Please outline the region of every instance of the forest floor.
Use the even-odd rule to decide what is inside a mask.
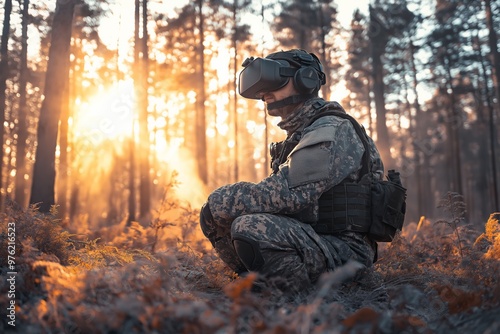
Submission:
[[[436,222],[423,219],[418,223],[409,223],[391,244],[381,244],[379,258],[374,267],[357,274],[358,279],[353,280],[357,266],[351,262],[333,272],[324,274],[316,286],[298,295],[288,295],[269,289],[254,292],[251,287],[256,275],[238,277],[223,264],[201,236],[198,227],[198,212],[172,202],[147,226],[134,222],[129,227],[123,222],[111,227],[88,228],[83,219],[68,225],[49,215],[41,215],[35,210],[22,210],[9,204],[1,217],[0,240],[1,269],[0,294],[1,315],[0,332],[39,333],[335,333],[500,333],[500,214],[491,216],[480,231],[471,230],[457,218]]]

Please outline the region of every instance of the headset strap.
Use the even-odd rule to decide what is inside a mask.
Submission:
[[[302,102],[304,102],[314,97],[315,97],[315,95],[309,94],[305,94],[303,95],[293,95],[281,100],[267,104],[267,110],[271,110],[283,107],[289,105],[296,104]]]

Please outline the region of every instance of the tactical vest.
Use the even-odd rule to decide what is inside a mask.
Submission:
[[[309,126],[321,117],[333,115],[350,121],[363,144],[364,148],[359,183],[348,178],[322,194],[318,201],[319,213],[318,221],[310,223],[318,234],[333,234],[350,231],[366,234],[372,240],[382,242],[388,242],[392,241],[397,231],[402,229],[406,208],[406,189],[402,186],[399,173],[393,170],[388,171],[387,181],[379,180],[374,178],[371,169],[370,146],[366,132],[353,117],[344,112],[336,110],[322,110],[314,117],[310,121],[305,127]],[[270,150],[271,156],[271,166],[273,173],[277,173],[280,165],[286,161],[290,153],[300,140],[301,134],[296,132],[284,141],[271,144]],[[326,105],[322,103],[317,108],[322,108]]]

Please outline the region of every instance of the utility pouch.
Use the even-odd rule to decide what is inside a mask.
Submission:
[[[348,182],[339,184],[323,194],[318,201],[319,209],[319,217],[318,222],[312,224],[314,230],[321,234],[333,234],[345,231],[364,233],[371,239],[378,242],[391,242],[397,231],[402,229],[406,210],[406,190],[401,183],[398,172],[390,170],[387,181],[374,181],[368,174],[358,183],[352,183]]]
[[[371,193],[370,184],[352,183],[347,182],[338,185],[323,194],[318,201],[319,211],[318,222],[312,224],[313,228],[317,233],[324,234],[333,234],[345,231],[350,231],[364,233],[368,233],[371,222]]]
[[[371,192],[372,204],[371,210],[372,220],[368,236],[372,239],[379,242],[391,242],[396,234],[397,230],[401,230],[403,226],[406,209],[406,189],[402,186],[398,171],[390,170],[388,173],[388,181],[377,181],[373,183]]]

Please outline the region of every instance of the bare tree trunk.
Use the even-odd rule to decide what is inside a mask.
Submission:
[[[44,93],[45,97],[42,104],[38,126],[37,139],[37,145],[30,202],[32,204],[40,204],[39,208],[40,212],[49,212],[52,205],[55,204],[54,192],[55,178],[55,155],[58,131],[58,124],[62,106],[64,89],[68,81],[69,73],[69,60],[71,37],[71,32],[75,1],[57,1],[52,27],[51,40]]]
[[[128,208],[128,212],[127,225],[130,226],[130,223],[136,219],[135,215],[136,207],[136,202],[135,195],[136,197],[135,186],[135,146],[134,135],[134,131],[132,128],[132,135],[131,133],[132,138],[130,139],[129,154],[129,180],[128,178],[129,185]]]
[[[75,166],[74,160],[77,156],[76,147],[74,140],[68,142],[68,161],[72,162],[68,165],[68,169],[71,168],[71,178],[68,178],[69,198],[68,205],[69,205],[67,210],[70,221],[72,221],[80,211],[80,194],[79,190],[81,185],[80,183],[82,179],[79,166]],[[74,41],[73,49],[74,59],[70,62],[71,74],[68,87],[69,99],[69,110],[68,115],[73,117],[75,108],[75,97],[77,96],[77,92],[81,91],[81,84],[79,78],[81,78],[83,67],[77,65],[82,62],[83,55],[78,51],[81,50],[81,45],[78,39]]]
[[[386,123],[385,92],[383,77],[383,65],[381,59],[382,54],[379,50],[375,50],[372,54],[372,59],[373,73],[372,71],[374,97],[376,112],[376,121],[377,145],[381,155],[385,167],[394,168],[394,163],[390,151],[390,142],[388,130]],[[378,46],[373,46],[373,49],[378,49]]]
[[[461,118],[455,104],[456,98],[455,91],[453,85],[451,73],[450,63],[448,55],[444,55],[444,65],[447,72],[447,80],[446,87],[447,91],[452,91],[447,95],[449,96],[450,106],[447,123],[448,140],[450,151],[452,180],[451,189],[465,196],[462,181],[462,171],[460,149],[460,138],[459,129],[462,123]]]
[[[146,217],[150,210],[150,176],[149,178],[150,168],[149,157],[150,145],[148,125],[148,85],[149,69],[148,46],[147,15],[147,0],[143,0],[142,13],[142,44],[141,48],[142,54],[141,65],[141,74],[139,82],[141,82],[140,89],[141,89],[140,100],[141,100],[139,112],[139,130],[140,152],[139,160],[140,176],[140,202],[139,213],[140,217]]]
[[[383,21],[379,20],[374,8],[370,7],[370,23],[371,29],[375,32],[370,34],[370,42],[372,62],[372,67],[373,89],[376,112],[376,119],[377,145],[381,155],[382,160],[386,169],[394,168],[394,162],[391,156],[390,149],[390,141],[388,129],[386,123],[385,92],[383,63],[381,58],[385,51],[390,30],[385,25]]]
[[[417,191],[418,215],[428,215],[429,209],[429,196],[427,195],[431,189],[430,177],[423,172],[428,170],[426,161],[427,161],[426,152],[422,151],[422,148],[415,144],[413,146],[414,154],[415,172],[417,180]],[[410,40],[410,52],[411,68],[413,83],[412,88],[415,99],[414,103],[415,115],[414,119],[410,121],[410,131],[412,138],[419,140],[424,136],[421,132],[422,127],[420,125],[422,111],[419,103],[417,71],[415,60],[415,48],[412,40]]]
[[[68,184],[68,172],[69,168],[68,163],[68,139],[70,107],[70,94],[69,79],[65,85],[62,100],[62,106],[59,129],[59,145],[60,149],[59,164],[59,175],[57,181],[57,202],[59,206],[58,211],[58,216],[64,219],[68,210],[67,204]],[[68,64],[68,69],[72,65]]]
[[[136,209],[135,168],[135,126],[134,117],[132,117],[132,130],[129,151],[129,184],[128,213],[127,225],[129,226],[131,222],[135,220]],[[136,98],[135,105],[138,110],[140,110],[139,97],[140,99],[140,90],[139,88],[140,82],[139,78],[140,74],[138,69],[140,45],[139,33],[140,17],[140,0],[135,0],[134,23],[134,69],[133,69]]]
[[[324,99],[329,99],[330,95],[330,87],[328,83],[330,82],[330,69],[329,65],[330,63],[327,57],[327,53],[326,36],[327,32],[324,27],[325,24],[324,19],[324,15],[323,4],[319,3],[319,17],[321,37],[321,52],[320,50],[321,61],[323,66],[324,72],[327,75],[326,80],[327,84],[321,87],[322,93]]]
[[[234,51],[233,72],[233,83],[234,97],[233,101],[234,119],[234,141],[235,139],[234,148],[234,180],[236,183],[239,179],[239,151],[238,128],[238,118],[237,105],[238,101],[237,92],[237,53],[238,27],[237,16],[238,0],[234,0],[233,7],[233,18],[234,30],[232,40]]]
[[[496,134],[494,123],[494,107],[492,101],[492,94],[489,88],[489,81],[493,79],[488,76],[488,72],[481,46],[478,30],[476,28],[474,37],[472,37],[470,43],[473,47],[480,65],[480,71],[478,70],[476,82],[477,92],[475,96],[479,125],[477,131],[481,134],[488,132],[489,136],[480,135],[480,162],[484,170],[491,162],[490,166],[493,180],[492,184],[489,180],[490,175],[487,173],[481,173],[478,177],[478,185],[479,189],[491,189],[494,194],[490,203],[486,201],[481,201],[481,212],[485,212],[491,210],[498,211],[498,179],[497,175],[495,146]],[[489,113],[489,117],[487,117],[483,107],[484,100],[486,103],[487,109]]]
[[[205,102],[206,97],[205,90],[204,46],[204,18],[202,10],[203,6],[203,0],[198,0],[199,18],[198,24],[199,34],[198,56],[199,66],[199,87],[197,97],[196,124],[195,128],[196,146],[196,157],[198,165],[198,173],[201,180],[206,185],[208,181],[207,164],[206,141],[206,136],[205,111],[206,113]]]
[[[500,54],[497,47],[497,37],[493,22],[491,7],[491,0],[485,0],[486,13],[487,23],[489,31],[489,37],[488,42],[491,54],[492,54],[493,62],[492,72],[494,73],[493,78],[496,92],[497,102],[497,106],[500,106]],[[494,182],[495,211],[500,211],[500,202],[498,186],[497,169],[495,148],[497,140],[497,134],[495,130],[495,120],[493,108],[490,108],[490,148],[492,156],[492,163]]]
[[[8,55],[8,44],[10,33],[10,17],[12,10],[12,0],[6,0],[4,7],[4,16],[0,50],[0,54],[1,58],[0,63],[0,211],[3,211],[3,206],[4,200],[3,195],[3,176],[4,140],[5,129],[4,126],[5,121],[6,93],[6,82],[9,76]]]
[[[69,90],[69,86],[67,83],[64,88],[63,101],[59,132],[59,145],[60,149],[59,164],[59,171],[57,191],[58,215],[64,219],[68,210],[67,205],[68,181],[68,168],[69,170],[68,161],[68,134],[69,126],[68,126],[70,110]]]
[[[264,160],[263,177],[265,177],[269,174],[270,166],[269,157],[270,159],[269,148],[269,141],[268,120],[268,116],[266,110],[264,110]],[[263,1],[261,7],[261,12],[262,24],[264,27],[265,19],[265,7],[263,3]],[[264,57],[264,47],[262,50],[262,57]]]
[[[491,8],[491,0],[485,0],[486,14],[487,24],[489,32],[488,43],[493,60],[493,65],[494,65],[492,69],[494,76],[496,90],[497,100],[500,105],[500,54],[498,50],[497,45],[498,41],[496,32],[494,26]]]
[[[368,121],[369,121],[368,125],[368,129],[370,136],[373,136],[374,129],[373,128],[372,108],[371,85],[371,81],[372,77],[369,73],[367,76],[366,74],[367,81],[366,88],[367,103]]]
[[[22,16],[21,43],[22,45],[20,58],[19,81],[19,99],[17,135],[16,164],[15,190],[14,199],[20,206],[24,207],[26,204],[26,181],[25,177],[26,171],[26,142],[28,137],[27,124],[27,100],[26,91],[28,70],[27,65],[27,58],[28,36],[27,32],[28,24],[28,18],[29,0],[23,0]]]

